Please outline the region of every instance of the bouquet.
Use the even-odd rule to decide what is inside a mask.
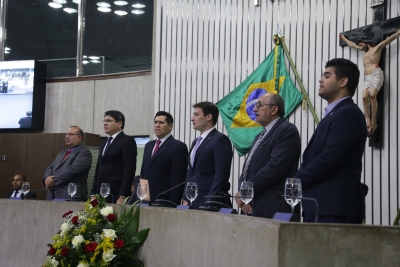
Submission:
[[[138,257],[139,251],[147,237],[150,229],[145,229],[138,231],[140,211],[140,206],[136,207],[136,211],[134,212],[135,205],[132,205],[126,212],[125,203],[121,206],[120,216],[118,218],[111,206],[105,206],[105,199],[96,194],[95,200],[84,202],[84,210],[77,212],[68,211],[62,216],[64,220],[60,227],[60,231],[52,238],[54,244],[49,244],[48,259],[43,267],[67,266],[74,267],[108,266],[112,267],[121,266],[144,266],[142,261]]]

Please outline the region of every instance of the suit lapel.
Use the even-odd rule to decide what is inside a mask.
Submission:
[[[193,163],[193,167],[195,165],[198,158],[198,156],[204,148],[205,147],[206,147],[208,143],[212,138],[216,132],[217,130],[215,129],[211,131],[201,143],[198,148],[196,152],[195,158]]]
[[[167,149],[169,145],[173,138],[172,135],[166,139],[161,145],[158,150],[151,159],[151,161],[150,165]],[[155,141],[154,140],[152,148],[154,147],[154,145]],[[151,158],[151,153],[150,156]]]
[[[123,131],[119,133],[111,143],[109,147],[108,147],[106,152],[102,157],[102,159],[106,158],[110,151],[114,149],[113,148],[117,145],[116,144],[120,138],[121,139],[124,135],[124,132]],[[101,153],[102,153],[107,142],[107,140],[106,138],[104,145],[102,147]]]

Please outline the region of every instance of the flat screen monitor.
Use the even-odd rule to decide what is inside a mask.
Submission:
[[[38,132],[43,131],[44,127],[45,107],[46,85],[46,64],[35,60],[22,60],[20,61],[6,61],[0,62],[0,132]]]

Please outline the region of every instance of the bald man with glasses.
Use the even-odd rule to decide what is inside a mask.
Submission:
[[[242,174],[239,181],[239,186],[244,181],[253,182],[254,194],[253,201],[246,206],[239,197],[235,199],[237,204],[244,212],[253,216],[268,218],[272,218],[276,212],[291,212],[291,208],[284,199],[278,196],[283,195],[286,178],[291,178],[297,173],[299,160],[301,151],[301,142],[298,130],[295,126],[284,119],[284,103],[282,98],[277,94],[264,93],[258,100],[254,107],[255,121],[265,128],[254,140],[251,148],[247,155],[243,168]],[[299,216],[299,206],[294,210]],[[239,191],[236,195],[240,195]]]

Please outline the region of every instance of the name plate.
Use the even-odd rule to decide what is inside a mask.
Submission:
[[[20,197],[10,197],[11,200],[22,200],[22,198]]]
[[[59,198],[54,198],[53,201],[58,202],[65,202],[66,200],[67,199]]]
[[[221,213],[228,214],[238,214],[237,210],[236,209],[224,208],[220,208],[219,212]]]
[[[191,209],[191,206],[187,206],[179,205],[176,207],[179,209],[188,210],[186,209]]]
[[[271,219],[282,221],[289,222],[298,222],[300,221],[298,216],[296,215],[298,214],[287,213],[277,212],[273,215],[275,216]]]

